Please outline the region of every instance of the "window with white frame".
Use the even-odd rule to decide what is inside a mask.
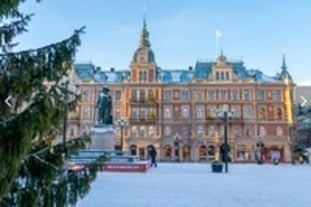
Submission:
[[[115,118],[118,119],[119,119],[121,115],[120,108],[121,107],[116,107],[115,110]]]
[[[136,101],[137,99],[137,90],[132,90],[131,93],[131,97],[132,101]]]
[[[203,127],[204,126],[199,125],[197,128],[197,134],[200,136],[202,136],[204,132]]]
[[[212,137],[215,136],[216,132],[215,126],[211,125],[212,126],[209,126],[208,136]]]
[[[121,90],[116,90],[115,93],[115,100],[121,100]]]
[[[238,91],[234,89],[234,90],[231,91],[231,100],[234,101],[238,101]]]
[[[205,117],[203,117],[204,115],[204,113],[203,108],[204,107],[201,106],[197,107],[197,118],[201,119]]]
[[[252,110],[251,106],[244,106],[243,109],[243,114],[244,118],[251,118],[252,116]]]
[[[261,126],[260,128],[259,135],[261,136],[265,136],[266,135],[266,131],[265,127]]]
[[[164,110],[164,118],[168,119],[172,117],[172,112],[170,107],[166,107]]]
[[[131,134],[133,137],[137,137],[138,133],[137,131],[137,127],[136,126],[132,126],[131,130]]]
[[[165,90],[164,93],[164,100],[166,101],[170,101],[171,99],[171,91],[169,90]]]
[[[248,89],[244,89],[243,92],[243,97],[244,101],[249,101],[250,99],[250,90]]]
[[[170,136],[171,134],[171,128],[168,126],[165,127],[165,133],[164,131],[165,135],[166,136]]]
[[[202,101],[203,99],[203,93],[201,89],[197,90],[197,99],[198,101]]]
[[[215,90],[208,90],[208,100],[211,101],[215,101],[216,97],[215,99]]]
[[[155,133],[154,126],[149,126],[148,131],[148,136],[154,136]]]
[[[189,116],[189,107],[182,107],[182,118],[188,118]]]
[[[142,119],[146,119],[147,117],[147,113],[145,108],[140,108],[139,111],[139,118]]]
[[[231,110],[232,114],[232,117],[235,118],[239,118],[241,114],[240,115],[240,110],[239,106],[232,106]]]
[[[90,94],[89,90],[85,90],[83,93],[83,99],[82,97],[83,101],[89,101],[90,99]]]
[[[182,90],[182,101],[188,101],[189,99],[189,91],[187,90]]]
[[[146,131],[144,126],[141,126],[139,129],[139,136],[141,137],[145,137],[145,131]]]
[[[216,116],[216,108],[214,107],[208,107],[207,112],[207,117],[210,118],[215,118]]]
[[[90,118],[90,111],[89,107],[83,107],[82,112],[82,119],[86,119]]]
[[[221,101],[226,101],[227,99],[227,91],[225,90],[220,90],[220,97]]]
[[[274,90],[274,100],[276,101],[280,101],[282,99],[281,96],[281,91],[279,90]]]
[[[260,89],[258,89],[257,92],[257,100],[264,100],[265,98],[265,91]]]
[[[132,108],[131,111],[131,118],[137,118],[138,114],[137,113],[137,108]]]

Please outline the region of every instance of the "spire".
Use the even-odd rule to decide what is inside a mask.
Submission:
[[[149,32],[147,30],[146,18],[144,14],[143,23],[143,28],[140,35],[139,48],[148,47],[148,49],[151,45],[149,41]]]
[[[285,54],[283,54],[282,59],[282,64],[281,68],[282,70],[280,74],[281,79],[285,81],[293,82],[293,80],[291,76],[287,70],[287,68],[285,58]]]
[[[281,69],[282,69],[282,72],[285,71],[283,72],[287,71],[287,68],[285,60],[285,54],[283,54],[283,61]]]

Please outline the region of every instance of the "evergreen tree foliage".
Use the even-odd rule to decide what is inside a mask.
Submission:
[[[68,104],[64,99],[64,93],[72,93],[60,84],[72,66],[76,49],[80,44],[79,35],[83,32],[83,28],[74,32],[72,36],[62,41],[39,48],[16,52],[12,50],[16,44],[13,41],[15,37],[27,31],[26,27],[31,20],[32,15],[25,15],[19,11],[19,5],[27,0],[0,0],[0,206],[64,206],[69,201],[67,188],[72,185],[72,180],[84,178],[86,188],[89,184],[90,179],[94,179],[94,175],[90,175],[89,170],[76,178],[68,177],[63,167],[63,145],[51,146],[52,141],[56,136],[64,116],[64,104]],[[86,136],[82,136],[71,140],[66,144],[68,155],[76,149],[83,147]],[[69,110],[73,109],[79,97],[74,95],[74,100],[67,105]],[[83,196],[87,190],[81,187],[74,190],[80,190]],[[93,169],[92,165],[87,169]],[[58,199],[53,201],[53,197]],[[61,191],[57,192],[58,187]],[[5,100],[9,101],[8,105]],[[62,178],[65,174],[66,178]]]

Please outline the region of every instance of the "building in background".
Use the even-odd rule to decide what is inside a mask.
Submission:
[[[96,102],[100,90],[105,84],[110,88],[113,99],[113,112],[114,126],[118,131],[118,146],[124,138],[124,149],[143,159],[148,159],[147,147],[153,144],[158,152],[158,158],[163,161],[199,161],[217,159],[220,147],[224,142],[224,122],[221,116],[224,109],[229,113],[228,125],[228,142],[230,146],[230,159],[235,162],[254,162],[256,158],[255,154],[259,139],[263,144],[263,160],[268,161],[271,153],[279,153],[283,162],[290,162],[293,149],[293,130],[295,119],[293,111],[294,107],[294,99],[293,92],[295,85],[287,69],[284,55],[281,67],[281,72],[272,77],[264,74],[259,70],[245,68],[243,61],[229,61],[222,51],[216,61],[197,61],[193,67],[173,70],[163,69],[157,65],[154,52],[152,51],[145,19],[144,19],[138,47],[133,56],[128,69],[122,70],[112,68],[108,71],[104,71],[90,63],[75,64],[75,70],[81,85],[82,100],[78,106],[74,118],[68,123],[73,123],[79,132],[87,132],[97,119]],[[121,119],[126,121],[126,125],[121,127],[118,124]]]
[[[310,148],[311,146],[311,86],[297,86],[295,89],[295,97],[296,105],[298,105],[297,109],[296,110],[296,121],[297,119],[295,138],[295,147],[296,151],[301,152],[303,152],[306,148]]]

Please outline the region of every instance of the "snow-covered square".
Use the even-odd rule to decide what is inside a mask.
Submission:
[[[311,165],[296,165],[284,164],[276,165],[266,164],[262,165],[250,164],[229,164],[229,173],[212,173],[210,164],[202,163],[159,163],[158,168],[152,168],[146,173],[127,173],[105,172],[98,173],[96,181],[91,185],[92,189],[86,197],[78,202],[77,207],[145,207],[143,206],[153,207],[224,207],[228,206],[235,207],[311,207]]]

